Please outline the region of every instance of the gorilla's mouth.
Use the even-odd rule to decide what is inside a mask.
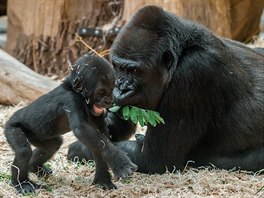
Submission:
[[[126,105],[126,101],[127,99],[135,94],[135,91],[133,90],[128,90],[122,91],[118,88],[114,88],[113,93],[113,97],[114,101],[117,105],[122,106]]]
[[[113,94],[114,103],[119,106],[131,105],[135,105],[141,101],[142,99],[139,94],[138,95],[136,90],[130,90],[122,91],[119,89],[114,87]]]

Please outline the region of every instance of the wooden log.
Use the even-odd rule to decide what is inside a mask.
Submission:
[[[53,89],[60,84],[59,83],[37,73],[33,71],[10,55],[4,51],[0,49],[0,104],[10,105],[15,105],[23,101],[28,103],[34,100]]]

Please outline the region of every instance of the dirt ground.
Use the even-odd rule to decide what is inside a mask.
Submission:
[[[61,148],[48,163],[53,170],[53,174],[50,178],[38,180],[35,175],[30,174],[31,179],[46,186],[48,188],[39,190],[34,194],[23,197],[37,197],[50,198],[54,197],[58,198],[69,197],[121,197],[123,198],[144,197],[148,198],[161,197],[241,197],[245,198],[264,197],[264,174],[257,173],[251,174],[241,171],[233,171],[221,170],[214,168],[210,169],[202,167],[199,170],[190,168],[182,172],[168,173],[161,175],[151,175],[136,173],[129,179],[114,182],[119,189],[113,190],[105,191],[96,186],[91,185],[94,175],[94,162],[89,162],[85,165],[81,165],[77,163],[69,162],[66,158],[68,145],[76,139],[71,132],[63,136],[64,142]],[[3,132],[3,126],[7,119],[11,116],[13,112],[24,106],[24,103],[14,107],[10,106],[0,106],[0,193],[0,197],[22,197],[22,195],[17,195],[15,190],[10,184],[10,168],[14,155],[6,141]],[[264,42],[257,42],[256,46],[264,46]],[[264,172],[263,168],[262,173]]]

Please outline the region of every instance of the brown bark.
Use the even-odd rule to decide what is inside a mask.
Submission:
[[[27,103],[32,101],[36,99],[54,88],[60,84],[52,80],[37,73],[33,71],[11,56],[2,50],[0,48],[0,66],[1,64],[0,71],[0,104],[13,105],[17,104],[22,101]]]
[[[7,4],[7,0],[1,0],[0,3],[0,16],[5,15],[6,15]]]
[[[19,60],[40,74],[51,74],[55,73],[62,77],[68,70],[68,61],[72,62],[82,54],[89,51],[82,43],[76,41],[76,34],[79,27],[90,27],[88,28],[102,27],[107,24],[111,24],[118,14],[120,5],[118,1],[98,0],[36,0],[8,0],[8,30],[7,51]],[[99,38],[91,36],[83,38],[86,43],[99,51],[109,48],[112,41],[107,38]]]
[[[138,1],[124,0],[124,14],[122,18],[124,24],[128,20],[133,12],[142,6],[151,4],[163,7],[164,9],[184,18],[193,20],[198,22],[206,26],[213,32],[221,36],[241,41],[249,40],[254,35],[259,31],[259,24],[260,18],[264,5],[264,0],[136,0]]]
[[[230,16],[232,20],[231,21],[231,33],[232,38],[237,40],[244,41],[248,41],[260,31],[259,28],[260,20],[261,16],[264,6],[264,0],[230,0]]]

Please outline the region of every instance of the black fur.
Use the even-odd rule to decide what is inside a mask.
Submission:
[[[251,171],[257,171],[264,168],[264,60],[263,51],[258,49],[254,50],[240,43],[216,36],[203,26],[178,17],[155,6],[146,6],[137,12],[121,31],[112,45],[110,58],[116,71],[116,86],[113,92],[114,100],[118,105],[132,105],[158,111],[165,120],[165,125],[161,124],[156,127],[149,126],[143,141],[125,141],[117,143],[118,147],[127,152],[131,159],[139,167],[138,171],[148,173],[163,173],[167,170],[182,169],[189,160],[195,160],[194,166],[205,166],[211,163],[220,168],[231,169],[235,167]],[[119,124],[120,132],[129,131],[135,126],[126,127]]]
[[[114,86],[115,77],[113,68],[106,60],[97,56],[85,55],[77,60],[69,77],[60,85],[52,91],[41,97],[29,105],[17,111],[6,124],[5,133],[8,142],[11,146],[15,153],[15,158],[11,168],[12,172],[12,182],[18,191],[23,193],[32,192],[40,186],[29,180],[28,173],[30,171],[42,176],[51,174],[51,170],[46,168],[43,164],[59,149],[62,142],[61,135],[72,130],[77,138],[92,151],[96,164],[96,171],[94,181],[95,184],[100,184],[104,189],[117,188],[112,182],[108,170],[108,165],[110,166],[116,178],[125,177],[132,174],[136,167],[123,152],[119,151],[109,140],[109,134],[104,120],[104,115],[102,108],[106,108],[112,106],[112,90]],[[35,145],[36,149],[32,152],[30,145]]]

